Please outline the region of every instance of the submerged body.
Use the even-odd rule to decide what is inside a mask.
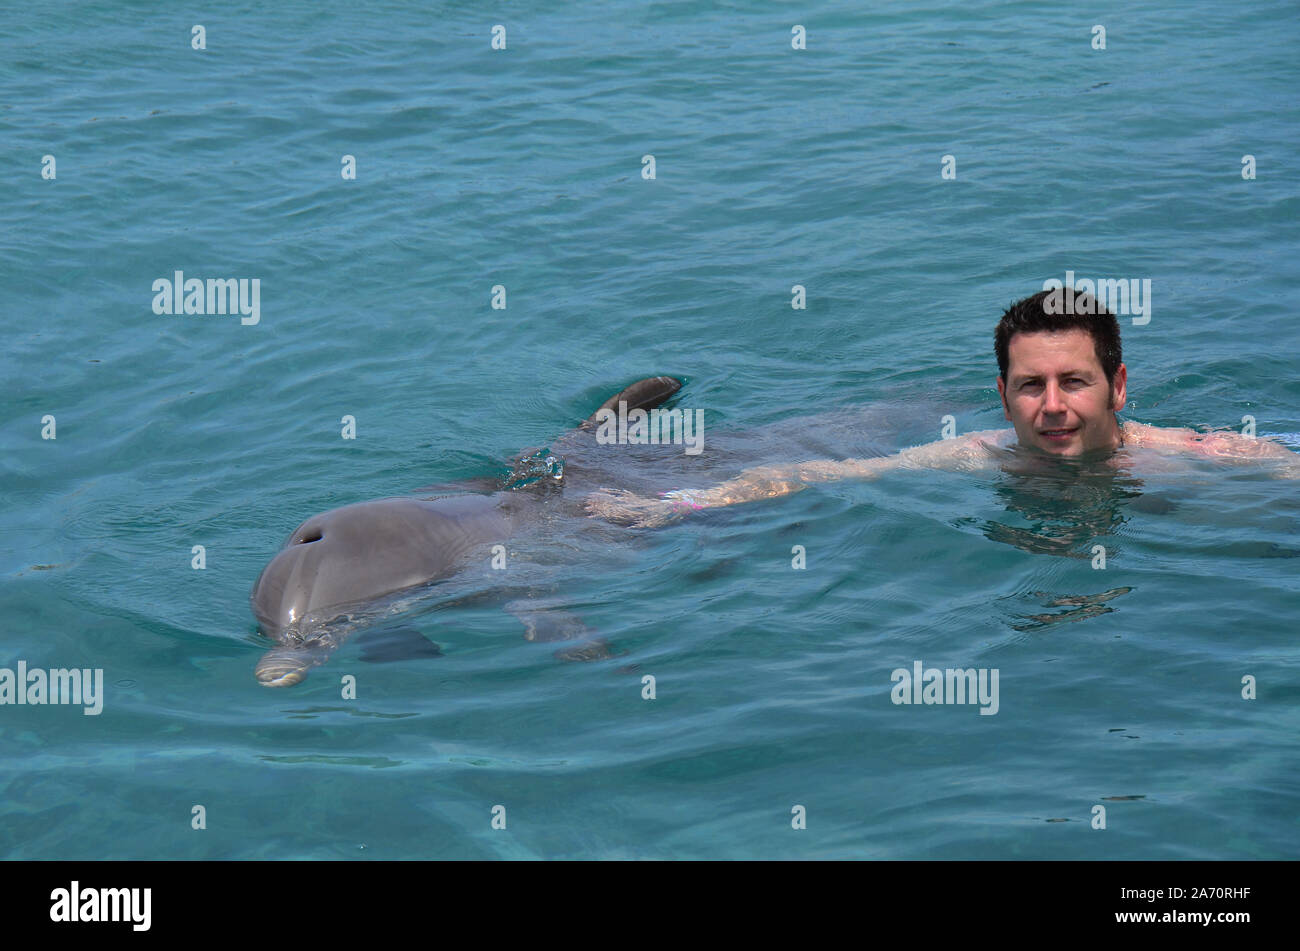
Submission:
[[[1165,471],[1178,459],[1208,458],[1219,462],[1252,464],[1273,477],[1300,479],[1300,457],[1268,436],[1248,437],[1232,432],[1199,433],[1189,429],[1156,427],[1127,420],[1119,430],[1123,441],[1120,449],[1067,458],[1018,443],[1016,430],[984,430],[909,448],[887,456],[838,460],[827,459],[752,467],[724,482],[706,488],[673,490],[653,498],[620,489],[604,489],[589,496],[584,505],[591,515],[634,527],[659,527],[696,511],[788,495],[814,484],[849,479],[869,479],[897,470],[935,469],[957,471],[996,469],[1011,472],[1069,472],[1063,466],[1088,461],[1115,471],[1130,470],[1138,474]]]

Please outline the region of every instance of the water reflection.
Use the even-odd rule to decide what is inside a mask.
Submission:
[[[1143,481],[1132,474],[1128,458],[1123,452],[1087,457],[1063,459],[1016,447],[1005,451],[1002,466],[993,488],[1012,520],[986,521],[982,527],[987,538],[1033,553],[1085,559],[1094,558],[1093,548],[1099,538],[1114,536],[1127,520],[1129,509],[1151,513],[1170,513],[1176,505],[1166,497],[1142,492]],[[1113,554],[1113,543],[1107,551]]]
[[[1130,587],[1118,587],[1094,594],[1054,596],[1047,592],[1034,592],[1034,597],[1042,598],[1045,607],[1071,607],[1065,612],[1022,615],[1022,623],[1011,624],[1012,628],[1018,631],[1030,631],[1039,630],[1055,624],[1077,622],[1115,610],[1105,603],[1134,589]]]
[[[1122,451],[1067,459],[1058,458],[1017,447],[1007,450],[992,490],[1008,512],[1005,520],[986,520],[982,527],[985,537],[1033,553],[1089,560],[1112,558],[1118,549],[1113,540],[1134,510],[1157,515],[1173,511],[1177,505],[1165,496],[1143,492],[1144,482],[1132,474],[1130,457]],[[1018,616],[1010,626],[1017,631],[1039,631],[1058,624],[1078,622],[1113,612],[1112,600],[1130,592],[1132,587],[1116,587],[1097,592],[1061,595],[1040,591],[1031,594],[1047,608],[1066,608]]]

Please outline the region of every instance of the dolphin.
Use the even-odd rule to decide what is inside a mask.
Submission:
[[[502,544],[536,516],[536,507],[566,479],[564,463],[554,451],[533,449],[522,452],[504,483],[493,480],[496,491],[431,498],[393,497],[355,503],[315,515],[300,524],[255,580],[249,602],[262,632],[280,644],[260,658],[254,675],[265,686],[292,686],[321,664],[381,605],[397,594],[451,577],[493,545]],[[680,380],[661,376],[640,380],[609,399],[581,425],[554,444],[570,453],[594,442],[593,430],[602,413],[620,405],[648,410],[665,402],[683,386]],[[516,600],[504,606],[524,623],[528,640],[577,639],[585,627],[544,604]],[[571,652],[572,659],[588,659],[602,652],[579,648]],[[579,501],[574,501],[575,514],[581,514]]]

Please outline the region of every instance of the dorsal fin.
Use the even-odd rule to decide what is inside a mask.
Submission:
[[[607,400],[582,424],[582,429],[596,425],[598,416],[602,410],[617,410],[620,402],[626,401],[628,411],[636,408],[647,410],[657,407],[674,395],[683,385],[681,381],[665,375],[638,380]]]

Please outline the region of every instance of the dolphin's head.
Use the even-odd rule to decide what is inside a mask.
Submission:
[[[329,650],[318,636],[319,614],[311,614],[320,593],[320,576],[322,530],[313,518],[299,527],[259,576],[252,589],[249,602],[263,632],[283,645],[266,653],[258,664],[255,673],[257,680],[265,686],[290,686],[301,681],[311,668],[323,662]]]
[[[286,634],[300,627],[313,606],[313,595],[317,589],[319,553],[312,548],[322,540],[322,530],[315,517],[302,524],[290,537],[285,546],[261,572],[251,591],[250,604],[263,632],[274,639],[285,640]]]

